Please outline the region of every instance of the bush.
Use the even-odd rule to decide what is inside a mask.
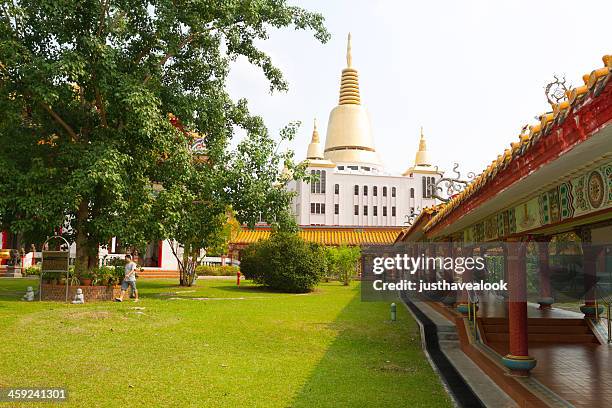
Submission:
[[[40,275],[40,264],[36,265],[35,265],[25,268],[24,271],[23,270],[25,276],[35,276]]]
[[[313,290],[325,273],[326,269],[326,260],[324,250],[320,245],[306,242],[296,234],[276,232],[272,234],[270,239],[251,245],[242,252],[241,259],[241,271],[247,279],[251,279],[256,283],[261,284],[280,291],[294,293],[305,293]]]
[[[232,266],[228,265],[222,266],[200,265],[196,267],[196,274],[199,276],[235,276],[240,269],[236,266]]]

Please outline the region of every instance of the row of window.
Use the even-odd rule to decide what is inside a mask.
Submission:
[[[359,168],[358,166],[350,165],[348,166],[346,166],[349,170],[358,170]],[[364,171],[371,171],[371,168],[369,167],[363,166],[360,168]],[[345,169],[345,166],[342,165],[338,166],[337,165],[338,170],[343,170]]]
[[[326,193],[326,170],[311,170],[311,175],[316,176],[317,180],[311,183],[311,193]],[[424,176],[422,179],[422,190],[423,198],[432,198],[436,184],[435,177],[428,177]],[[372,186],[372,196],[378,196],[378,186]],[[339,195],[340,184],[334,184],[334,194]],[[354,195],[359,195],[360,189],[360,185],[354,185]],[[369,192],[368,186],[364,185],[362,188],[364,196],[367,196]],[[391,187],[391,197],[396,197],[397,193],[396,187]],[[387,198],[387,193],[388,191],[385,185],[382,189],[382,196]],[[410,188],[410,198],[415,198],[415,192],[414,188]]]
[[[311,203],[311,214],[325,214],[325,203]],[[378,216],[378,207],[373,205],[372,210],[372,216]],[[367,217],[369,212],[369,208],[367,205],[363,207],[363,215]],[[387,210],[387,206],[382,206],[382,216],[387,216],[388,212]],[[334,204],[334,214],[337,215],[339,214],[339,204]],[[391,210],[391,216],[396,217],[396,207],[392,205]],[[359,215],[359,205],[354,205],[354,215]]]
[[[378,216],[378,207],[373,205],[372,209],[373,211],[372,215],[374,216]],[[368,216],[368,208],[370,208],[366,205],[364,206],[363,207],[363,214],[364,216]],[[391,210],[391,216],[395,217],[396,215],[396,207],[392,205]],[[387,206],[382,206],[382,216],[387,216]],[[359,215],[359,205],[355,205],[354,208],[354,215]]]
[[[373,196],[378,196],[378,187],[373,185],[372,190]],[[396,187],[391,187],[391,196],[396,198],[397,192]],[[360,190],[359,185],[354,185],[354,195],[359,195]],[[382,189],[382,196],[386,198],[388,190],[385,185]],[[364,184],[363,189],[363,195],[366,196],[368,195],[368,186]],[[338,194],[339,192],[339,186],[337,183],[336,186],[335,193]],[[415,197],[414,196],[414,189],[411,189],[411,198]]]

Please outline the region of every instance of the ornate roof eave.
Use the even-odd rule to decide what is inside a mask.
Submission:
[[[519,136],[518,142],[511,143],[511,149],[507,149],[495,160],[459,194],[452,199],[424,226],[424,230],[428,232],[452,213],[472,196],[479,191],[500,173],[507,169],[510,164],[518,158],[526,154],[541,138],[550,134],[553,129],[561,125],[567,117],[570,111],[574,111],[587,96],[597,97],[610,81],[612,74],[612,55],[605,55],[602,59],[605,66],[583,76],[584,86],[568,91],[566,95],[567,100],[552,106],[553,111],[539,115],[540,123],[529,126],[529,131],[523,131]]]

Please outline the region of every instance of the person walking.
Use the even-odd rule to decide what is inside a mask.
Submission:
[[[136,269],[137,265],[133,260],[131,255],[127,254],[124,258],[128,261],[125,266],[125,273],[124,278],[122,282],[121,289],[121,293],[120,297],[114,299],[117,302],[122,302],[128,288],[131,288],[135,298],[134,301],[137,302],[139,301],[138,294],[136,286]]]

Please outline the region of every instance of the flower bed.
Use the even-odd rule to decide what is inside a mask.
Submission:
[[[119,286],[70,286],[68,289],[68,300],[71,301],[74,299],[77,289],[81,287],[85,298],[85,302],[111,300],[120,296],[121,290]],[[42,284],[42,300],[57,301],[65,301],[66,291],[66,285]]]

